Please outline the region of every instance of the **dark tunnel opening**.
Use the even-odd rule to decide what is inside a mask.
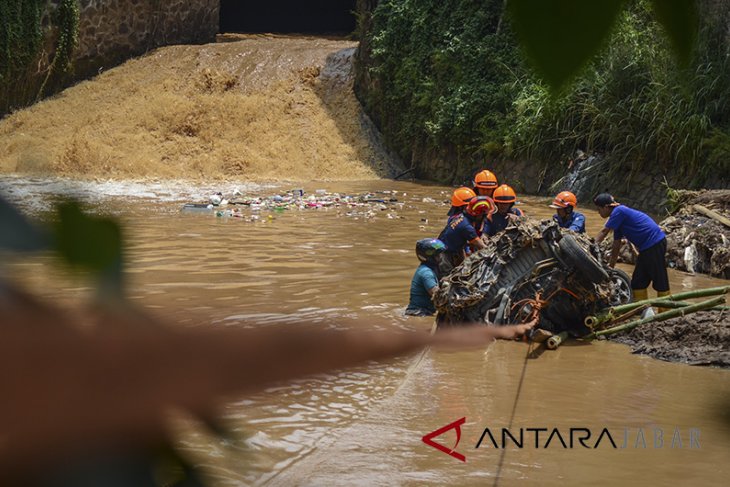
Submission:
[[[346,35],[354,31],[356,24],[355,12],[356,6],[356,0],[279,0],[257,1],[221,0],[220,9],[220,33],[289,33]]]

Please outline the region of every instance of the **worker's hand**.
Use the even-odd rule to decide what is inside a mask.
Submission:
[[[536,318],[531,321],[526,323],[514,325],[494,326],[490,327],[494,334],[495,338],[511,340],[512,339],[518,338],[526,333],[537,325],[538,321]]]
[[[452,350],[462,350],[466,348],[483,347],[496,339],[504,339],[509,340],[517,338],[523,335],[537,324],[537,319],[524,324],[499,326],[491,325],[485,326],[483,323],[477,324],[452,327],[438,330],[434,336],[431,344],[441,349]]]

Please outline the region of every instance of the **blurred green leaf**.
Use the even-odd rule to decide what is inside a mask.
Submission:
[[[56,249],[66,262],[73,267],[82,268],[97,273],[101,279],[101,289],[102,293],[110,292],[115,295],[121,292],[122,243],[121,230],[117,222],[110,218],[91,216],[83,213],[78,202],[72,201],[62,202],[57,207],[58,218],[55,225]]]
[[[161,447],[155,456],[153,466],[153,476],[155,477],[157,485],[168,487],[205,487],[201,472],[190,461],[180,454],[169,443]]]
[[[0,249],[16,251],[35,251],[47,249],[49,245],[49,240],[47,235],[39,228],[33,224],[12,205],[0,197]]]
[[[653,0],[652,5],[657,19],[663,26],[670,40],[673,49],[680,63],[684,66],[688,66],[697,35],[698,27],[698,15],[695,0]]]
[[[526,54],[540,77],[556,92],[567,82],[585,65],[607,39],[624,4],[625,0],[509,0],[508,7],[511,15],[513,28],[519,37]]]

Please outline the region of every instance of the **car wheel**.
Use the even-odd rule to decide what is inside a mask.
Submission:
[[[631,278],[623,271],[619,269],[611,269],[610,274],[612,293],[609,302],[610,306],[617,306],[631,302],[632,298]]]
[[[564,235],[559,242],[559,245],[563,258],[579,272],[596,284],[608,280],[609,276],[607,272],[594,257],[577,242],[573,236],[569,235]]]

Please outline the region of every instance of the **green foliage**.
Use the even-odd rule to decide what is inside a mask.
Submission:
[[[0,5],[0,84],[9,83],[27,70],[28,66],[36,57],[40,49],[43,38],[41,26],[41,18],[47,0],[1,0]]]
[[[603,55],[594,62],[563,97],[553,100],[539,84],[528,84],[515,99],[516,131],[507,137],[519,153],[546,159],[560,159],[568,157],[578,148],[588,153],[598,152],[610,155],[620,169],[639,170],[658,163],[660,167],[677,167],[683,175],[705,176],[707,172],[717,169],[717,165],[707,164],[705,141],[710,131],[725,123],[727,97],[730,86],[730,74],[726,57],[710,50],[709,39],[699,44],[697,62],[686,70],[681,70],[674,64],[665,38],[650,14],[648,4],[639,1],[631,10],[625,12]],[[706,26],[700,35],[704,40],[716,35],[711,26]]]
[[[510,85],[516,81],[514,70],[518,69],[511,34],[502,26],[501,0],[491,0],[482,2],[453,0],[437,1],[381,1],[373,16],[372,50],[373,64],[369,75],[377,82],[382,100],[371,100],[370,107],[375,109],[376,119],[389,126],[387,131],[401,146],[417,140],[435,146],[448,142],[459,145],[469,145],[474,142],[477,134],[488,138],[502,132],[505,112],[510,107]]]
[[[78,202],[70,201],[57,205],[56,246],[61,256],[71,265],[101,272],[115,266],[121,257],[121,238],[119,226],[116,222],[110,219],[90,216],[83,213]]]
[[[46,87],[48,82],[55,73],[61,75],[70,71],[72,64],[72,54],[78,43],[79,16],[80,14],[78,0],[60,0],[57,9],[54,13],[54,22],[58,27],[58,35],[53,60],[48,68],[46,75],[37,93],[36,100],[40,100],[44,95]]]
[[[122,276],[123,256],[121,226],[112,218],[92,216],[82,211],[80,204],[74,200],[63,201],[55,206],[56,214],[50,229],[43,228],[31,222],[15,208],[0,197],[0,251],[7,250],[19,252],[29,252],[47,250],[53,251],[72,268],[90,271],[98,280],[99,298],[106,300],[116,300],[122,297]]]
[[[80,14],[78,0],[61,0],[55,15],[56,21],[59,31],[55,54],[53,63],[55,67],[63,72],[69,71],[71,65],[73,52],[78,43],[79,16]]]
[[[690,185],[723,168],[730,157],[725,141],[730,133],[730,64],[727,28],[730,23],[730,7],[721,3],[700,3],[704,10],[698,30],[693,1],[666,2],[643,0],[600,2],[577,2],[581,8],[556,30],[544,8],[557,2],[509,1],[511,18],[504,20],[504,1],[381,0],[374,14],[370,41],[372,60],[369,69],[372,90],[363,98],[368,109],[403,157],[409,157],[415,145],[463,155],[520,158],[549,162],[571,158],[576,150],[608,156],[615,171],[629,173],[651,167],[678,168]],[[523,39],[525,30],[536,34],[524,49],[577,58],[554,69],[546,65],[539,79],[523,66],[513,26]],[[602,42],[604,47],[570,84],[557,98],[553,87],[563,83]],[[517,12],[524,3],[542,14],[526,25]],[[608,41],[587,31],[607,32],[615,24]],[[602,11],[608,19],[598,22],[593,16]],[[616,4],[628,7],[616,12]]]
[[[0,115],[16,106],[21,106],[43,97],[50,81],[55,88],[61,78],[71,70],[74,50],[78,42],[79,18],[80,13],[79,0],[58,0],[52,3],[47,0],[0,0]],[[44,40],[48,40],[51,31],[57,35],[52,62],[48,66],[41,56]],[[50,12],[50,28],[42,25],[43,17]]]
[[[514,0],[508,3],[515,30],[527,55],[540,77],[552,88],[556,90],[564,86],[605,42],[614,25],[616,19],[625,4],[624,0],[592,0],[588,3],[584,0]]]

